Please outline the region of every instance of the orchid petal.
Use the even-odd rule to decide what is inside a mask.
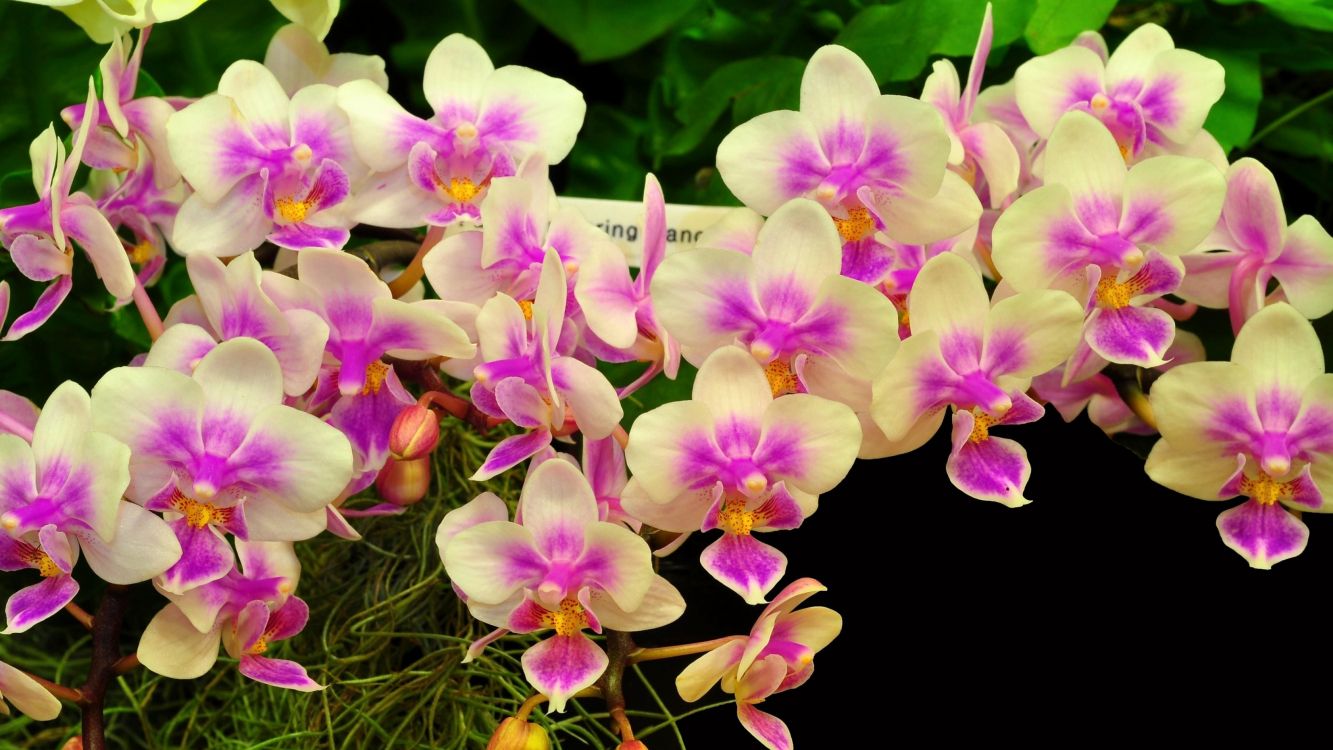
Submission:
[[[749,604],[759,604],[765,601],[764,597],[782,577],[786,569],[787,558],[779,550],[756,539],[752,536],[726,533],[702,551],[700,561],[705,570],[723,585],[739,594]]]
[[[141,662],[146,668],[157,674],[175,679],[190,679],[201,676],[210,670],[216,662],[222,629],[218,628],[203,632],[199,631],[175,604],[169,604],[152,619],[141,636],[137,652]]]
[[[525,677],[532,686],[550,699],[550,711],[557,713],[564,713],[567,702],[573,694],[595,683],[602,675],[609,663],[608,655],[581,633],[568,636],[556,635],[541,641],[524,652],[521,660]]]
[[[1218,516],[1217,526],[1225,544],[1246,559],[1252,568],[1269,569],[1274,564],[1298,555],[1304,550],[1308,540],[1309,531],[1305,524],[1280,504],[1266,504],[1250,499],[1238,506],[1223,512]]]

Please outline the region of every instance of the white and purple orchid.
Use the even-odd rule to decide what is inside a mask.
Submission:
[[[872,415],[888,440],[897,443],[899,453],[917,449],[938,431],[946,406],[952,406],[952,449],[946,467],[951,482],[968,495],[1014,507],[1030,502],[1023,495],[1031,470],[1025,449],[1015,441],[990,435],[992,426],[1030,423],[1043,416],[1043,408],[1024,393],[1034,377],[1065,361],[1077,346],[1082,325],[1082,308],[1069,294],[1055,290],[1036,290],[1015,294],[992,304],[978,273],[961,258],[946,253],[929,261],[919,275],[908,303],[912,335],[903,342],[894,358],[875,381]]]
[[[94,431],[89,395],[75,383],[67,382],[56,388],[27,435],[0,434],[0,571],[35,570],[43,580],[16,592],[6,604],[7,634],[25,631],[67,605],[80,589],[71,572],[81,550],[95,575],[111,583],[128,584],[147,580],[170,568],[181,555],[181,547],[164,523],[156,516],[121,498],[130,481],[130,448],[102,431]]]
[[[346,433],[357,453],[357,473],[377,472],[388,457],[389,429],[398,413],[412,401],[384,356],[412,360],[446,357],[471,358],[476,349],[466,333],[436,306],[395,299],[389,289],[360,258],[337,251],[311,248],[297,254],[297,280],[272,272],[265,273],[262,290],[287,314],[300,309],[322,318],[328,329],[327,355],[332,361],[327,363],[308,402],[314,412],[329,415],[329,422]]]
[[[152,510],[166,513],[184,552],[180,560],[162,575],[158,582],[166,592],[180,593],[225,576],[234,566],[234,555],[223,531],[243,540],[290,541],[312,537],[326,527],[326,507],[337,499],[352,476],[352,450],[343,434],[321,420],[283,404],[283,376],[277,357],[258,340],[239,338],[222,342],[202,358],[191,376],[160,367],[124,367],[109,371],[93,389],[94,427],[128,444],[133,454],[128,496]]]
[[[776,211],[760,230],[752,256],[729,250],[698,248],[672,255],[663,262],[651,284],[655,312],[670,334],[680,341],[685,358],[700,364],[715,350],[736,343],[748,348],[753,357],[765,367],[773,395],[806,391],[802,370],[813,365],[830,368],[848,378],[869,381],[882,369],[892,355],[897,338],[897,314],[889,300],[870,286],[841,275],[841,244],[833,219],[815,202],[797,198]]]
[[[1218,515],[1217,525],[1225,544],[1259,569],[1298,555],[1306,546],[1309,530],[1299,517],[1300,512],[1333,512],[1333,423],[1333,376],[1325,373],[1323,351],[1316,332],[1303,315],[1287,303],[1277,303],[1260,310],[1245,324],[1235,341],[1230,362],[1201,362],[1179,366],[1159,378],[1150,391],[1150,403],[1162,438],[1154,447],[1144,468],[1153,480],[1186,495],[1214,501],[1244,495],[1247,501]]]
[[[1224,88],[1224,68],[1217,62],[1189,50],[1177,49],[1168,31],[1151,22],[1135,29],[1108,58],[1099,35],[1092,43],[1076,42],[1067,47],[1023,63],[1014,75],[1016,101],[1027,123],[1039,136],[1050,137],[1065,112],[1082,111],[1097,119],[1112,136],[1123,161],[1137,159],[1148,145],[1186,144],[1198,134],[1210,109],[1220,98]]]
[[[265,656],[272,644],[289,638],[303,630],[310,612],[304,601],[293,595],[299,579],[300,567],[291,544],[273,542],[263,543],[237,541],[240,569],[232,569],[226,576],[179,595],[166,594],[172,600],[148,625],[139,641],[138,656],[145,667],[158,674],[175,679],[189,679],[206,673],[216,662],[220,642],[239,663],[239,671],[248,678],[265,684],[306,692],[318,690],[324,687],[313,681],[302,666],[292,661]]]
[[[434,291],[444,300],[482,306],[498,292],[519,300],[533,300],[548,250],[554,250],[566,267],[568,280],[574,280],[587,257],[619,252],[613,241],[571,207],[559,207],[548,179],[546,161],[538,154],[522,162],[516,175],[494,179],[480,207],[483,231],[465,231],[446,238],[426,254],[422,265]]]
[[[510,420],[526,432],[501,440],[471,479],[481,481],[517,465],[548,445],[556,434],[568,434],[567,422],[581,430],[587,440],[608,437],[624,415],[616,392],[602,372],[571,356],[558,356],[564,331],[568,288],[564,264],[554,249],[547,249],[534,300],[520,302],[499,292],[481,310],[476,319],[481,363],[474,369],[476,380],[471,391],[474,403],[489,415]]]
[[[1046,150],[1045,185],[1019,198],[1000,218],[993,231],[993,261],[1005,280],[1019,291],[1060,288],[1085,301],[1088,311],[1084,342],[1070,369],[1077,372],[1094,354],[1107,361],[1149,367],[1160,365],[1176,331],[1174,321],[1168,313],[1146,303],[1178,289],[1184,274],[1178,255],[1195,248],[1215,225],[1226,189],[1221,173],[1205,160],[1178,156],[1148,158],[1127,170],[1108,131],[1088,114],[1077,111],[1066,114],[1057,125]]]
[[[29,149],[33,170],[33,181],[39,200],[33,204],[0,209],[0,238],[20,273],[29,280],[49,283],[33,308],[15,319],[3,339],[9,341],[19,339],[41,326],[53,315],[72,289],[73,242],[81,246],[108,290],[118,301],[128,300],[133,295],[136,281],[132,266],[116,231],[85,193],[71,193],[73,181],[89,138],[89,132],[98,122],[95,90],[90,79],[84,118],[73,138],[68,156],[52,125],[34,140]],[[0,292],[7,304],[7,292]]]
[[[849,406],[806,393],[774,397],[762,367],[747,353],[738,347],[725,347],[713,353],[698,371],[691,400],[668,403],[642,415],[634,422],[626,452],[636,491],[626,490],[621,498],[630,514],[660,529],[685,533],[721,529],[724,535],[705,550],[700,560],[712,576],[752,604],[760,603],[785,572],[786,558],[780,551],[753,538],[753,532],[796,528],[817,506],[818,495],[833,488],[846,475],[861,445],[860,423]]]
[[[599,358],[608,361],[625,361],[636,359],[651,362],[649,368],[635,382],[621,391],[622,398],[662,371],[670,380],[676,377],[681,359],[680,344],[658,320],[649,286],[666,255],[665,203],[661,188],[655,176],[649,174],[645,179],[643,198],[644,211],[642,256],[638,273],[632,279],[626,258],[615,245],[602,242],[590,243],[575,284],[575,295],[595,343],[592,347]]]
[[[720,144],[717,156],[718,170],[730,190],[748,207],[769,216],[793,198],[813,198],[837,219],[848,222],[842,236],[848,241],[868,236],[877,227],[896,240],[925,243],[959,233],[976,218],[975,200],[959,205],[934,203],[947,170],[950,142],[939,113],[929,103],[901,96],[881,95],[871,72],[862,60],[846,48],[830,44],[817,50],[807,65],[801,84],[801,110],[767,112],[735,128]]]
[[[973,115],[994,33],[991,7],[988,3],[965,86],[961,86],[956,68],[947,60],[936,61],[924,85],[921,99],[932,104],[941,114],[950,139],[949,165],[967,180],[988,208],[997,209],[1018,189],[1021,172],[1021,160],[1015,144],[999,125],[985,121],[973,122]]]
[[[827,607],[796,608],[808,598],[827,589],[815,579],[803,578],[789,584],[763,611],[748,636],[735,636],[690,664],[676,678],[677,691],[686,702],[696,702],[720,682],[723,690],[735,695],[738,718],[744,728],[768,750],[793,750],[793,741],[785,722],[754,707],[774,694],[798,687],[812,677],[814,656],[833,641],[842,631],[842,616]]]
[[[551,460],[540,463],[525,482],[520,502],[521,524],[510,522],[504,504],[492,495],[482,495],[468,505],[446,515],[437,538],[447,574],[464,594],[472,614],[485,622],[518,634],[553,629],[555,634],[527,650],[522,658],[525,676],[534,687],[550,698],[552,711],[564,712],[568,697],[598,680],[609,661],[605,653],[581,633],[586,627],[600,633],[603,627],[629,631],[659,627],[675,620],[684,611],[684,601],[671,585],[653,572],[648,544],[622,525],[599,520],[598,503],[588,482],[570,462]]]
[[[312,84],[325,84],[333,86],[364,79],[387,91],[388,83],[384,59],[377,55],[366,55],[350,53],[330,53],[323,41],[302,25],[293,23],[280,28],[270,40],[263,63],[274,75],[289,96]]]
[[[271,71],[255,61],[244,60],[231,64],[218,83],[218,91],[173,114],[167,122],[167,140],[174,162],[194,192],[182,205],[173,229],[172,246],[182,254],[233,255],[256,248],[265,240],[289,249],[341,248],[349,238],[348,228],[356,222],[344,210],[353,183],[367,173],[353,148],[346,115],[337,105],[337,89],[326,84],[311,84],[289,97]]]
[[[166,330],[149,352],[144,364],[176,370],[188,375],[220,341],[246,337],[260,341],[276,355],[282,369],[284,393],[293,397],[302,395],[311,387],[320,369],[329,332],[328,324],[314,312],[300,308],[281,310],[261,289],[262,269],[251,251],[232,259],[225,266],[219,259],[204,255],[189,256],[185,261],[196,294],[183,299],[174,306],[166,318]]]
[[[558,163],[570,152],[587,108],[579,91],[567,83],[522,66],[494,67],[485,51],[473,40],[460,34],[450,34],[432,50],[425,67],[423,89],[434,114],[426,121],[410,114],[372,80],[352,81],[339,88],[339,103],[351,119],[352,136],[359,156],[378,174],[358,196],[355,210],[358,221],[390,227],[442,226],[480,216],[478,206],[494,179],[512,175],[527,156],[540,151],[549,163]]]
[[[0,715],[11,716],[9,703],[21,713],[36,721],[49,721],[54,719],[60,714],[61,702],[43,686],[26,673],[0,660]]]
[[[157,190],[165,190],[180,181],[180,174],[172,161],[166,141],[166,122],[177,109],[176,104],[184,105],[188,100],[171,101],[157,96],[135,97],[142,57],[151,29],[140,30],[137,44],[132,42],[129,35],[117,36],[99,66],[103,92],[94,124],[89,133],[81,161],[92,167],[120,172],[138,170],[143,162],[152,162],[152,179]],[[62,118],[72,129],[79,130],[85,115],[85,106],[73,105],[61,111]]]
[[[1180,256],[1187,273],[1177,293],[1183,298],[1208,307],[1229,309],[1234,332],[1271,298],[1284,299],[1309,319],[1319,318],[1333,311],[1333,239],[1316,218],[1304,214],[1289,226],[1274,175],[1255,159],[1243,158],[1231,165],[1226,174],[1226,195],[1218,225],[1202,244],[1202,252]],[[1268,295],[1270,280],[1278,280],[1281,296]]]

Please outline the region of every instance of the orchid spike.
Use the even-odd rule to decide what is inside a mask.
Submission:
[[[1086,303],[1085,346],[1077,356],[1073,369],[1094,354],[1108,361],[1150,367],[1159,366],[1175,332],[1174,321],[1165,311],[1145,304],[1179,288],[1184,272],[1176,256],[1197,246],[1216,223],[1226,189],[1222,176],[1209,162],[1188,157],[1164,156],[1148,159],[1127,170],[1108,131],[1089,115],[1075,110],[1062,117],[1046,149],[1046,185],[1021,197],[1001,216],[994,229],[992,256],[997,269],[1016,290],[1064,289]]]
[[[1030,502],[1023,494],[1031,470],[1025,450],[1016,442],[989,434],[992,426],[1029,423],[1041,418],[1044,409],[1025,394],[1032,378],[1062,363],[1076,347],[1083,315],[1079,305],[1069,294],[1051,289],[1022,292],[991,304],[979,274],[962,259],[949,253],[930,260],[920,273],[909,300],[911,335],[875,382],[872,415],[888,440],[897,442],[897,452],[907,452],[921,446],[937,431],[947,405],[953,407],[951,453],[946,468],[952,484],[968,495],[1014,507]]]
[[[233,255],[256,248],[265,240],[289,249],[340,248],[349,238],[348,228],[355,223],[345,211],[352,184],[367,172],[353,150],[345,113],[337,105],[337,89],[324,83],[307,86],[289,98],[271,71],[255,61],[243,60],[231,64],[218,83],[218,93],[207,96],[172,115],[167,122],[167,139],[172,158],[194,191],[181,207],[173,229],[172,244],[181,254]]]
[[[1304,550],[1309,532],[1298,513],[1333,511],[1333,403],[1333,376],[1325,373],[1323,351],[1315,331],[1302,314],[1284,302],[1260,309],[1244,326],[1235,341],[1230,362],[1200,362],[1179,366],[1155,381],[1149,400],[1162,437],[1149,455],[1145,470],[1154,481],[1193,497],[1216,500],[1243,495],[1249,499],[1219,516],[1217,524],[1225,544],[1246,559],[1252,567],[1265,569]]]
[[[813,657],[841,633],[843,619],[836,611],[823,607],[796,608],[808,598],[827,589],[815,579],[803,578],[788,585],[763,611],[748,636],[733,637],[687,666],[676,678],[677,691],[687,703],[699,700],[720,681],[724,691],[735,695],[738,718],[745,729],[769,750],[791,750],[794,746],[788,728],[781,720],[754,707],[770,696],[803,685],[814,671]]]
[[[1224,70],[1220,64],[1191,51],[1176,48],[1170,34],[1158,24],[1144,24],[1130,33],[1109,58],[1100,57],[1096,51],[1079,43],[1030,60],[1018,67],[1014,78],[1017,102],[1026,121],[1038,135],[1049,137],[1066,111],[1081,111],[1095,118],[1111,134],[1124,161],[1139,158],[1147,144],[1187,143],[1199,132],[1211,107],[1220,99],[1224,86]]]
[[[1235,333],[1269,299],[1284,299],[1307,318],[1317,319],[1333,311],[1333,239],[1314,216],[1303,215],[1289,226],[1273,173],[1256,160],[1244,157],[1231,165],[1226,174],[1226,196],[1217,228],[1202,242],[1202,252],[1181,256],[1187,274],[1177,294],[1207,307],[1228,308]],[[1268,288],[1273,278],[1279,282],[1280,295],[1269,295]]]
[[[525,67],[511,65],[495,69],[485,51],[473,40],[460,34],[450,34],[432,50],[425,67],[423,87],[434,114],[425,121],[410,114],[373,81],[352,81],[339,88],[339,103],[351,119],[351,132],[358,154],[379,176],[369,184],[356,208],[358,221],[393,227],[441,226],[479,217],[478,207],[495,178],[514,175],[517,165],[532,153],[541,152],[550,163],[558,163],[567,155],[582,124],[586,108],[581,93],[567,83]]]
[[[0,209],[0,238],[20,273],[31,280],[41,282],[51,281],[33,308],[13,321],[3,339],[9,341],[19,339],[42,325],[59,307],[72,288],[73,253],[71,240],[81,246],[108,290],[117,300],[127,300],[133,295],[135,276],[122,243],[115,230],[88,196],[82,193],[71,193],[72,184],[92,128],[98,121],[95,89],[90,78],[84,117],[67,154],[52,125],[35,139],[29,148],[33,169],[33,183],[40,199],[34,204]]]

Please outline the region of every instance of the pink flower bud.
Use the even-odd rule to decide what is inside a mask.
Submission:
[[[394,458],[411,460],[426,456],[436,447],[439,437],[439,419],[431,410],[418,404],[412,404],[401,411],[395,419],[390,431],[389,448]]]
[[[648,750],[647,746],[642,741],[635,739],[620,743],[615,750]]]
[[[429,490],[431,478],[431,461],[428,454],[418,458],[403,460],[390,458],[378,474],[375,483],[379,495],[386,501],[401,506],[411,505],[420,501]]]

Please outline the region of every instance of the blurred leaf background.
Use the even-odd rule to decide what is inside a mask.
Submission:
[[[480,41],[497,65],[522,64],[568,80],[582,90],[590,108],[577,147],[552,176],[563,194],[638,200],[646,170],[657,173],[671,203],[734,203],[712,166],[717,143],[731,127],[767,110],[796,107],[804,62],[821,44],[840,43],[862,55],[887,93],[917,95],[932,60],[947,56],[965,73],[985,5],[984,0],[902,0],[886,3],[801,0],[517,0],[347,0],[327,40],[332,50],[382,54],[388,64],[392,93],[411,110],[428,114],[420,84],[425,58],[443,36],[460,31]],[[1333,0],[1122,2],[1103,0],[995,0],[995,43],[985,82],[1002,83],[1031,55],[1059,49],[1084,29],[1101,28],[1113,50],[1126,33],[1147,21],[1165,25],[1180,46],[1214,57],[1226,67],[1226,92],[1206,123],[1233,159],[1253,155],[1277,174],[1290,219],[1308,212],[1333,227]],[[60,108],[80,101],[104,51],[64,17],[47,8],[6,0],[0,3],[0,176],[0,200],[5,206],[32,201],[26,145],[50,121],[57,121]],[[147,338],[133,310],[111,311],[87,263],[80,260],[74,293],[51,324],[18,343],[0,344],[0,386],[41,401],[64,378],[91,386],[102,373],[145,350]],[[190,16],[154,30],[144,66],[167,94],[197,96],[210,92],[225,67],[238,58],[262,59],[270,35],[285,22],[265,0],[212,0]],[[285,731],[307,731],[335,746],[328,706],[315,699],[255,692],[243,700],[254,721],[235,721],[226,737],[175,721],[160,737],[152,730],[163,718],[137,702],[148,692],[173,690],[157,680],[134,678],[115,699],[135,704],[125,717],[143,729],[118,733],[116,742],[127,747],[252,747]],[[340,728],[338,747],[479,747],[473,735],[442,746],[435,717],[409,715],[394,731]],[[10,318],[29,307],[39,291],[0,254],[0,273],[15,289]],[[190,292],[181,263],[175,261],[153,293],[161,308]],[[47,746],[51,738],[19,721],[0,729],[0,746]],[[1230,335],[1218,317],[1202,316],[1197,324],[1212,331],[1210,357],[1226,357]],[[438,633],[440,625],[404,612],[400,630]],[[152,705],[185,711],[181,701],[160,700]],[[52,642],[64,649],[71,641],[53,628]],[[426,642],[426,654],[457,645]],[[565,736],[566,747],[597,743]],[[375,549],[392,557],[415,549]],[[377,664],[390,675],[401,664]],[[421,568],[422,581],[439,572]]]

